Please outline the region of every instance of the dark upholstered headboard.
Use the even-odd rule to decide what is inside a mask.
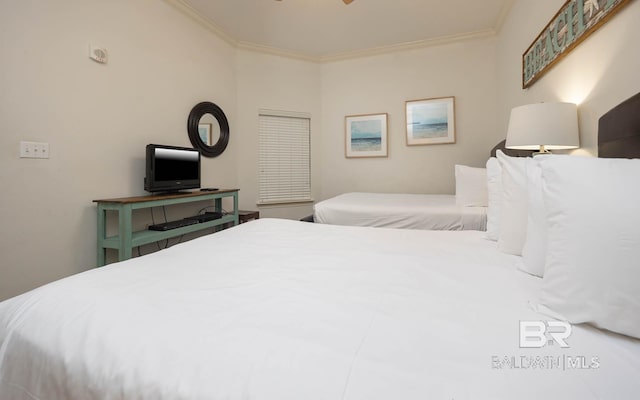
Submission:
[[[605,158],[640,158],[640,92],[615,107],[606,113],[599,119],[598,134],[598,157]]]
[[[505,154],[512,157],[530,157],[534,151],[530,150],[522,150],[508,149],[505,147],[506,139],[497,144],[491,151],[491,157],[496,157],[496,151],[501,150]]]

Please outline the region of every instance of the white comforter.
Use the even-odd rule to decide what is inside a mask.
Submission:
[[[455,195],[413,194],[387,193],[366,193],[354,192],[342,194],[320,202],[314,205],[314,214],[315,222],[329,224],[340,225],[433,230],[486,230],[487,207],[464,207],[456,204]]]
[[[560,399],[636,399],[640,390],[640,341],[575,325],[566,350],[553,345],[538,349],[519,348],[519,320],[548,320],[532,309],[540,281],[513,268],[517,257],[500,254],[481,232],[444,232],[331,226],[290,221],[261,219],[153,254],[78,274],[0,303],[0,399],[279,399]],[[544,357],[586,357],[581,369],[571,362],[555,368],[532,368],[528,359]]]

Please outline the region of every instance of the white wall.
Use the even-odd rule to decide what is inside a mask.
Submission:
[[[586,39],[527,90],[521,90],[521,56],[565,2],[564,0],[546,0],[536,1],[516,0],[499,35],[498,58],[500,90],[498,111],[500,131],[506,132],[510,109],[516,106],[543,101],[565,101],[577,103],[579,107],[580,136],[582,148],[576,152],[597,155],[597,121],[600,116],[622,101],[640,91],[640,52],[637,47],[640,36],[640,2],[631,2],[603,26]]]
[[[317,199],[320,195],[321,183],[321,144],[322,130],[321,97],[321,77],[319,64],[311,62],[290,59],[272,55],[257,53],[252,51],[238,50],[237,55],[237,108],[238,112],[237,125],[238,138],[237,167],[240,184],[240,209],[258,209],[256,205],[258,198],[258,162],[259,158],[258,133],[258,109],[266,109],[302,112],[311,114],[312,196]],[[312,213],[312,203],[307,204],[259,207],[261,217],[277,217],[299,219]]]
[[[501,133],[496,130],[497,78],[495,39],[480,39],[471,41],[324,64],[322,68],[322,98],[323,120],[322,155],[322,199],[350,191],[400,192],[411,193],[455,193],[454,165],[458,163],[475,166],[484,166],[490,150],[501,139]],[[405,137],[405,100],[455,96],[456,144],[407,147]],[[389,113],[388,158],[345,158],[345,115]]]
[[[61,0],[53,1],[21,0],[0,3],[0,185],[3,191],[0,202],[0,300],[47,282],[94,266],[96,262],[96,212],[92,199],[143,195],[144,147],[148,142],[190,146],[185,126],[189,110],[199,101],[208,100],[220,104],[234,126],[236,109],[235,49],[164,2],[143,0]],[[203,166],[203,185],[234,187],[237,183],[235,163],[237,140],[232,136],[227,152],[215,159],[205,159]],[[20,140],[49,142],[51,156],[49,160],[18,159]],[[109,65],[100,65],[88,59],[88,47],[91,42],[109,49]]]

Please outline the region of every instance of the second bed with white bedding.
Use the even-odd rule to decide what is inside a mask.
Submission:
[[[314,218],[315,222],[327,224],[412,229],[437,230],[486,230],[487,212],[487,207],[466,207],[456,204],[456,195],[418,194],[380,193],[368,193],[354,192],[340,195],[317,203],[314,207]]]

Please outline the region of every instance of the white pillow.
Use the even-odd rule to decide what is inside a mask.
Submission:
[[[522,262],[518,268],[528,273],[543,278],[547,246],[547,232],[546,211],[543,200],[542,189],[542,172],[540,164],[545,158],[550,157],[550,155],[537,155],[532,161],[526,171],[527,177],[527,219],[526,238],[522,252]]]
[[[496,154],[502,168],[502,176],[503,198],[502,209],[500,219],[500,230],[498,240],[498,246],[499,250],[505,253],[517,255],[521,255],[525,240],[526,235],[527,213],[527,177],[526,173],[527,167],[532,162],[532,158],[524,157],[510,157],[498,150]]]
[[[500,218],[502,211],[502,199],[503,195],[502,182],[502,169],[499,162],[496,157],[491,157],[486,164],[487,180],[488,198],[487,223],[486,238],[492,240],[497,241],[499,236]]]
[[[571,323],[589,323],[601,328],[635,337],[640,338],[640,205],[640,160],[606,159],[566,156],[553,156],[541,161],[543,185],[543,196],[547,213],[548,233],[547,252],[541,302],[551,310],[563,316]]]
[[[477,168],[461,165],[455,165],[456,197],[456,204],[462,206],[488,206],[487,183],[487,174],[485,168]]]

